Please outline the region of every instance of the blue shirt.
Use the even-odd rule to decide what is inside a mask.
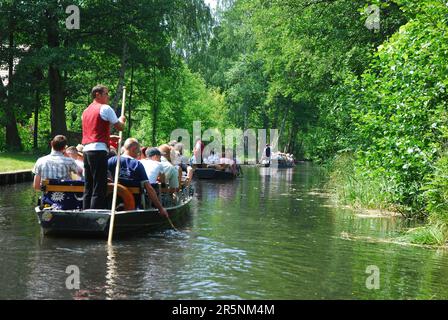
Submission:
[[[132,180],[138,182],[147,181],[148,179],[144,166],[137,160],[123,154],[120,158],[120,170],[119,179],[125,179]],[[115,156],[108,160],[108,169],[111,173],[114,178],[116,167],[117,161],[117,157]]]

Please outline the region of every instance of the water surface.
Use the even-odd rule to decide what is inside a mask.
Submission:
[[[448,298],[448,258],[447,251],[362,240],[368,237],[383,239],[397,235],[406,225],[399,217],[372,217],[359,216],[352,210],[335,208],[321,188],[322,180],[316,167],[309,164],[302,164],[293,169],[244,168],[244,177],[233,181],[220,182],[196,181],[196,192],[186,224],[179,226],[179,233],[171,230],[140,235],[114,241],[113,251],[108,250],[105,241],[94,239],[71,239],[42,237],[33,209],[37,198],[29,183],[0,188],[0,299],[444,299]],[[66,268],[75,264],[80,270],[80,291],[66,288]],[[380,288],[375,290],[366,289],[367,266],[377,266],[380,272]]]

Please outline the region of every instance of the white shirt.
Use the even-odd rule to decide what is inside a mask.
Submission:
[[[69,157],[65,157],[62,152],[52,150],[51,154],[43,157],[39,158],[34,166],[33,173],[40,176],[42,180],[49,179],[56,179],[71,180],[71,173],[78,174],[78,167],[73,159]]]
[[[231,159],[225,158],[221,158],[219,162],[220,164],[224,164],[233,165],[234,163],[235,162]]]
[[[116,124],[118,122],[118,118],[116,115],[114,110],[108,105],[102,105],[100,111],[100,117],[105,121],[107,121],[112,124]],[[106,144],[102,142],[94,142],[96,143],[91,143],[84,146],[83,152],[90,151],[104,151],[108,152],[109,151]]]
[[[207,158],[206,163],[211,164],[218,164],[220,160],[219,156],[215,153],[214,155],[211,155]]]
[[[170,163],[166,158],[162,156],[161,159],[161,163],[164,169],[164,173],[165,175],[166,181],[172,189],[173,188],[178,188],[179,186],[179,174],[177,168]]]
[[[149,159],[140,160],[144,167],[148,178],[150,183],[153,184],[157,183],[157,179],[159,175],[164,173],[164,168],[161,162],[156,161]]]

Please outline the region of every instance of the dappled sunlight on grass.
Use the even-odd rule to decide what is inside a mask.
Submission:
[[[39,156],[34,154],[18,153],[0,153],[0,172],[8,172],[24,170],[31,170]]]

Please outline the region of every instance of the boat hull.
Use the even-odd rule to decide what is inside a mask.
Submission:
[[[194,176],[198,179],[204,179],[225,180],[229,180],[234,179],[237,177],[231,172],[229,172],[218,170],[211,168],[196,168],[194,172]]]
[[[88,210],[84,211],[76,210],[42,210],[36,206],[36,212],[40,226],[43,231],[44,235],[79,237],[99,237],[104,238],[108,236],[111,214],[110,210]],[[151,209],[149,210],[141,210],[117,212],[115,215],[114,228],[114,235],[127,235],[147,231],[166,228],[170,227],[168,219],[160,215],[157,209]],[[187,216],[189,208],[187,203],[177,207],[167,209],[171,220],[174,222],[180,222]]]
[[[293,163],[289,163],[281,161],[276,162],[272,161],[271,163],[267,163],[259,164],[259,167],[273,168],[282,169],[293,168],[295,165]]]

